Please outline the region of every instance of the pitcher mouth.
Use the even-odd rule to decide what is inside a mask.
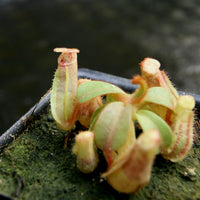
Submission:
[[[70,65],[74,63],[75,61],[76,63],[77,57],[77,53],[81,52],[78,49],[74,48],[56,48],[52,51],[56,52],[61,53],[61,54],[58,59],[58,66],[61,67],[65,67]]]

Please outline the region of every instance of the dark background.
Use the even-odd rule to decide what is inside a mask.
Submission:
[[[58,47],[74,47],[80,49],[80,53],[78,57],[79,67],[84,67],[118,75],[129,78],[134,74],[139,72],[139,63],[146,57],[153,57],[159,60],[168,73],[179,90],[200,94],[199,84],[200,66],[200,4],[199,0],[115,0],[111,1],[105,0],[54,0],[50,1],[44,0],[0,0],[0,107],[0,134],[4,132],[10,126],[31,107],[36,103],[51,86],[53,75],[57,65],[57,54],[53,53],[53,48]]]

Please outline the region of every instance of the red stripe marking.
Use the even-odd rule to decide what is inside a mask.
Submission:
[[[182,132],[182,121],[178,129],[179,131],[177,135],[177,139],[175,144],[171,152],[172,154],[174,152],[180,140],[180,136]]]
[[[175,98],[176,100],[177,98],[173,91],[169,86],[167,81],[166,78],[164,71],[161,71],[159,75],[158,74],[158,78],[162,87],[168,88],[168,89],[170,92]]]
[[[188,119],[187,127],[187,131],[186,138],[187,138],[186,142],[185,147],[179,155],[179,157],[180,157],[185,154],[188,149],[188,148],[190,141],[190,137],[191,139],[190,134],[190,128],[192,120],[192,114],[191,114]]]

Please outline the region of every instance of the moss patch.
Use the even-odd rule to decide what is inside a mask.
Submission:
[[[105,180],[101,179],[100,175],[106,168],[102,162],[94,173],[87,175],[80,173],[76,167],[76,163],[75,158],[71,151],[74,137],[70,137],[67,149],[64,149],[65,138],[67,133],[59,130],[55,124],[50,113],[42,115],[42,119],[34,122],[23,135],[20,136],[13,144],[8,147],[0,157],[0,191],[5,194],[14,198],[22,200],[33,199],[43,200],[48,199],[78,199],[83,200],[96,199],[100,200],[125,199],[135,200],[154,199],[158,200],[181,199],[200,199],[200,145],[196,143],[190,153],[188,157],[181,162],[177,163],[173,163],[165,160],[160,156],[157,157],[154,164],[151,181],[148,186],[139,191],[137,195],[130,195],[120,194],[112,189]],[[76,133],[76,128],[72,133]]]

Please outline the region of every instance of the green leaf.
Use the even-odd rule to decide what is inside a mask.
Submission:
[[[166,88],[160,87],[153,87],[149,89],[147,94],[145,98],[145,101],[148,102],[158,104],[166,107],[172,110],[174,110],[176,105],[176,102],[174,102],[174,99],[172,95]]]
[[[112,84],[106,82],[98,81],[88,81],[79,85],[77,94],[78,102],[83,103],[95,97],[102,95],[109,94],[113,93],[126,94],[123,90],[116,86]]]
[[[140,110],[136,113],[136,117],[143,130],[143,131],[147,131],[152,129],[156,129],[160,132],[161,138],[161,147],[164,148],[169,148],[173,141],[173,134],[171,129],[168,125],[164,120],[154,113],[150,111],[146,110]]]
[[[130,129],[130,125],[132,122],[131,118],[132,116],[132,112],[130,103],[125,106],[125,104],[121,102],[113,102],[108,104],[102,109],[93,127],[93,130],[95,134],[95,142],[98,148],[102,149],[100,150],[106,150],[104,149],[109,148],[111,150],[116,150],[122,146],[126,141]]]

